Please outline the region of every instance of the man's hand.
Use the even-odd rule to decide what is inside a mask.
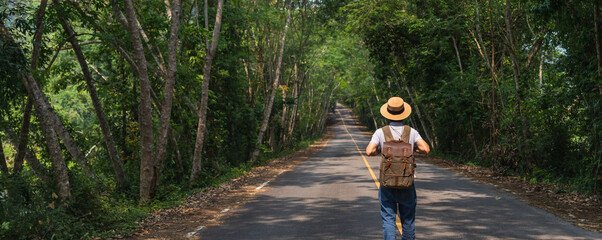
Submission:
[[[430,152],[430,148],[428,144],[422,139],[415,143],[416,149],[415,151],[418,153],[427,154]]]
[[[366,155],[371,156],[375,156],[379,154],[380,152],[377,147],[377,145],[373,143],[369,143],[369,144],[366,148]]]

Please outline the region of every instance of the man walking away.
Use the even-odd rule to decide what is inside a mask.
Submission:
[[[415,215],[417,199],[416,196],[415,183],[410,188],[404,189],[392,188],[381,186],[379,190],[379,198],[381,206],[381,214],[383,222],[383,232],[385,240],[394,240],[396,236],[396,214],[399,214],[402,225],[402,239],[415,239]],[[401,139],[404,127],[410,127],[402,125],[402,120],[408,117],[411,113],[411,108],[409,104],[404,102],[402,98],[398,97],[392,97],[381,107],[380,112],[382,116],[390,120],[389,130],[391,135],[396,141]],[[386,142],[385,134],[380,127],[373,135],[371,140],[366,149],[367,156],[375,156],[380,153],[384,142]],[[429,146],[415,129],[411,129],[408,142],[416,152],[427,154],[431,151]]]

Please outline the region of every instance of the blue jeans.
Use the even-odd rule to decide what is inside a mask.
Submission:
[[[383,187],[379,188],[379,198],[381,205],[381,214],[383,222],[383,234],[385,240],[394,240],[396,236],[396,214],[398,213],[401,220],[402,228],[402,239],[404,240],[408,239],[411,240],[415,239],[415,215],[417,199],[416,195],[415,184],[409,189],[395,189]]]

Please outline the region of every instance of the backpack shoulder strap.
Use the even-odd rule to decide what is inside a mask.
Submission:
[[[409,125],[405,125],[403,129],[403,134],[402,132],[401,140],[406,143],[409,143],[409,140],[411,132],[411,127]]]
[[[390,127],[387,125],[382,128],[383,133],[385,137],[385,141],[388,142],[394,140],[393,136],[392,135]]]

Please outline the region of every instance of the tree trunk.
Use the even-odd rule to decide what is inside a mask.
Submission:
[[[296,120],[297,110],[298,112],[299,93],[301,88],[299,82],[299,72],[297,66],[297,64],[295,64],[295,76],[293,86],[293,95],[294,101],[293,108],[291,111],[290,117],[288,123],[286,123],[286,136],[291,137],[292,139],[292,135],[294,128]],[[286,146],[288,146],[288,142],[289,141],[285,142]]]
[[[429,126],[432,134],[433,140],[433,146],[430,147],[434,148],[437,148],[438,144],[438,138],[436,134],[434,120],[433,122],[432,116],[428,111],[423,113],[426,119],[430,126]],[[413,95],[417,95],[415,90],[413,86],[409,89],[412,91]]]
[[[540,37],[534,44],[531,51],[527,59],[527,61],[524,69],[526,72],[531,65],[535,56],[536,56],[540,49],[543,43],[543,37]]]
[[[602,52],[600,44],[599,23],[598,24],[599,10],[600,6],[599,5],[599,1],[595,1],[594,8],[594,16],[595,38],[596,49],[597,61],[597,79],[599,83],[602,78]],[[595,169],[595,176],[594,193],[598,193],[598,184],[602,179],[602,174],[600,170],[602,163],[598,162]],[[594,147],[594,151],[592,152],[598,153],[598,159],[600,159],[600,148],[602,148],[602,141],[598,140],[598,146]],[[602,85],[598,84],[598,90],[601,96],[602,94]],[[597,136],[599,137],[600,135],[598,132]],[[595,152],[596,147],[599,148]]]
[[[435,146],[432,139],[428,133],[426,125],[422,117],[418,104],[413,97],[413,94],[412,94],[407,86],[405,86],[405,89],[416,109],[416,112],[419,120],[422,126],[426,137],[433,148],[435,147]]]
[[[172,17],[173,12],[172,14],[171,7],[172,7],[169,0],[163,0],[166,6],[166,14],[168,18],[169,22],[170,21],[174,18],[176,17]],[[175,3],[174,4],[175,6]]]
[[[330,108],[330,104],[335,91],[340,87],[341,83],[340,80],[331,90],[331,91],[328,95],[324,93],[324,97],[323,102],[324,106],[319,109],[322,111],[318,111],[319,116],[315,116],[319,119],[318,124],[318,133],[322,133],[325,128],[325,125],[328,114],[328,109]],[[336,81],[336,76],[335,75],[332,79]]]
[[[152,118],[151,93],[151,88],[147,70],[148,68],[143,46],[140,37],[140,31],[136,24],[137,20],[136,14],[132,0],[124,0],[124,5],[127,19],[129,24],[127,29],[133,45],[134,52],[134,56],[137,66],[140,88],[139,119],[139,126],[141,147],[140,172],[140,203],[146,203],[151,197],[151,189],[153,174],[153,131]]]
[[[372,82],[372,86],[371,86],[375,97],[377,102],[378,105],[380,102],[380,98],[376,90],[375,86],[375,82],[373,80]],[[385,120],[384,118],[379,118],[379,121],[381,125],[382,126],[386,125]]]
[[[259,155],[260,148],[259,147],[262,143],[264,135],[268,125],[277,89],[279,84],[280,72],[286,38],[287,30],[288,30],[291,18],[291,14],[292,0],[289,4],[287,11],[287,17],[282,37],[280,46],[280,50],[278,58],[274,80],[269,98],[266,99],[266,104],[261,125],[256,144],[257,144],[251,158],[251,162],[256,161]]]
[[[313,95],[313,90],[310,84],[308,92],[309,93],[308,100],[308,105],[307,103],[308,109],[308,114],[310,114],[312,113],[312,109],[313,103],[312,105]],[[302,136],[309,131],[310,125],[310,121],[313,119],[308,119],[306,122],[305,130],[303,134],[300,136]]]
[[[26,147],[23,151],[24,158],[27,163],[29,167],[38,178],[44,183],[49,183],[50,179],[48,176],[48,172],[36,157],[34,153],[30,149]],[[15,149],[19,144],[19,140],[16,135],[14,130],[4,123],[4,134],[8,139]],[[13,169],[13,173],[19,173],[14,168]],[[22,163],[21,166],[22,168]]]
[[[517,94],[517,104],[519,111],[519,115],[521,119],[522,130],[523,140],[526,140],[528,135],[527,122],[526,118],[523,112],[523,100],[522,92],[520,86],[520,71],[518,59],[516,53],[516,48],[514,42],[514,38],[512,24],[511,20],[510,5],[509,0],[506,0],[505,15],[504,19],[505,19],[506,28],[508,32],[508,40],[510,48],[510,53],[513,70],[514,75],[515,87]]]
[[[110,158],[111,158],[118,186],[120,188],[124,188],[126,185],[126,181],[125,176],[118,152],[115,146],[115,143],[110,130],[109,125],[100,102],[89,67],[82,50],[75,36],[76,34],[68,22],[59,14],[62,26],[68,36],[68,40],[71,44],[82,71],[92,103],[96,113]],[[55,4],[61,13],[60,5],[55,0]]]
[[[299,101],[303,87],[307,78],[309,70],[319,61],[313,61],[311,66],[306,68],[305,72],[301,71],[300,70],[301,74],[295,74],[294,91],[294,104],[289,123],[288,130],[288,135],[291,137],[296,126],[299,106]],[[319,58],[325,53],[324,48],[317,57]]]
[[[208,20],[209,22],[208,15],[208,0],[204,0],[204,22],[205,28],[208,32],[209,26]],[[211,46],[208,37],[206,37],[205,40],[206,44],[207,52],[209,52]],[[219,3],[218,4],[219,6]]]
[[[33,47],[31,61],[31,69],[33,70],[37,69],[37,64],[41,47],[41,44],[43,32],[43,17],[44,17],[47,4],[47,0],[41,0],[39,8],[36,14],[36,30],[34,36],[34,42],[37,44],[33,44]]]
[[[477,0],[475,0],[475,30],[477,34],[476,38],[473,33],[473,37],[476,43],[481,56],[485,62],[487,67],[491,71],[493,79],[497,82],[497,76],[495,73],[495,65],[492,63],[495,61],[490,61],[488,52],[483,40],[480,27],[479,6]],[[494,53],[491,54],[494,56]]]
[[[287,87],[291,82],[290,78],[292,78],[293,86],[288,89],[282,88],[282,98],[284,102],[283,107],[281,122],[281,133],[280,131],[281,139],[281,149],[285,148],[290,144],[288,144],[291,139],[289,132],[290,121],[293,120],[293,113],[295,106],[289,107],[289,104],[286,99],[291,97],[287,96],[289,90],[291,91],[292,99],[296,99],[296,88],[298,84],[298,80],[299,72],[297,62],[293,63],[293,72],[289,78],[287,82]]]
[[[491,115],[490,122],[491,120],[490,137],[490,144],[493,145],[495,141],[494,137],[497,133],[495,121],[496,119],[495,89],[495,85],[497,81],[497,74],[496,74],[494,61],[489,61],[489,56],[487,52],[487,48],[485,47],[480,28],[479,5],[477,0],[475,0],[475,26],[476,36],[471,30],[470,33],[471,33],[479,51],[480,55],[483,59],[487,68],[490,70],[491,76],[492,89],[491,94]],[[494,53],[492,53],[492,57],[495,57]],[[493,43],[492,46],[493,49]]]
[[[166,151],[168,133],[171,128],[170,122],[173,99],[173,93],[176,79],[177,67],[177,48],[179,40],[178,34],[179,26],[179,21],[181,9],[181,5],[179,0],[173,0],[171,7],[171,20],[170,35],[168,45],[168,63],[167,76],[163,93],[163,100],[161,108],[159,127],[155,152],[154,167],[154,175],[151,187],[151,195],[154,195],[159,186],[162,169]]]
[[[458,63],[461,74],[463,74],[463,70],[460,54],[458,49],[456,40],[454,36],[451,36],[453,43],[454,48],[455,50]]]
[[[34,107],[37,105],[44,105],[44,108],[48,110],[48,115],[42,117],[43,121],[48,121],[53,128],[56,133],[63,140],[63,144],[71,155],[78,163],[88,177],[93,177],[94,173],[90,170],[87,164],[87,160],[68,131],[66,129],[56,114],[53,110],[48,100],[43,92],[42,92],[32,75],[31,77],[26,77],[26,80],[32,80],[35,82],[29,82],[32,92],[29,94],[34,94]]]
[[[184,173],[184,169],[183,165],[182,158],[178,145],[178,143],[175,137],[172,129],[171,131],[170,129],[169,137],[172,144],[174,148],[174,150],[176,154],[176,159],[177,175],[177,179],[181,179]]]
[[[39,99],[45,102],[37,103],[47,105],[48,109],[50,109],[48,119],[44,119],[46,121],[50,120],[53,127],[62,140],[63,144],[71,155],[78,163],[88,177],[94,177],[94,173],[88,166],[87,160],[84,154],[83,154],[71,135],[66,129],[54,111],[53,111],[47,98],[45,97]],[[39,94],[44,94],[39,88],[36,82],[37,90],[33,91],[39,91]],[[36,104],[34,101],[34,107]]]
[[[183,173],[183,166],[180,152],[178,146],[177,140],[176,140],[174,135],[173,134],[173,129],[171,125],[168,125],[169,128],[167,137],[169,138],[173,146],[176,153],[176,162],[178,169],[179,173]],[[155,93],[151,88],[151,95],[153,103],[155,104],[153,109],[157,114],[161,115],[161,112],[160,112],[163,107],[163,105],[159,102],[158,98]],[[194,107],[188,98],[184,96],[183,98],[187,103],[191,109],[192,110],[196,112],[197,110],[195,105]],[[155,180],[157,180],[157,179],[153,177],[153,184],[155,184]],[[158,187],[158,184],[157,186],[153,185],[154,187]],[[197,112],[197,116],[198,118],[198,114]],[[154,192],[155,190],[151,191]],[[174,98],[175,100],[175,95]],[[177,176],[180,177],[182,176]]]
[[[598,17],[600,14],[600,3],[599,1],[595,1],[594,8],[594,30],[596,41],[596,55],[598,62],[598,78],[602,77],[602,49],[600,49],[600,32],[598,24]]]
[[[208,101],[208,94],[212,62],[217,48],[221,25],[223,4],[223,0],[219,0],[218,5],[212,39],[211,46],[206,55],[204,67],[204,71],[202,89],[202,94],[201,105],[199,113],[199,119],[197,128],[197,132],[193,157],[193,161],[190,182],[192,185],[198,178],[202,170],[202,160],[201,162],[204,140],[205,136]]]
[[[47,101],[44,96],[32,75],[28,73],[22,77],[23,84],[25,85],[30,95],[34,96],[34,105],[42,130],[51,159],[54,178],[57,185],[58,194],[62,202],[71,199],[71,193],[68,173],[67,172],[67,167],[63,157],[58,138],[52,123],[50,115],[54,114],[51,109],[49,104],[43,104],[48,102]]]
[[[6,159],[3,148],[2,138],[0,136],[0,170],[5,173],[8,173],[9,171],[6,161]]]
[[[243,64],[246,75],[247,80],[248,84],[248,102],[251,103],[253,102],[253,97],[252,84],[251,79],[249,73],[248,67],[246,62],[245,59],[242,59]]]
[[[374,129],[378,129],[378,126],[375,115],[373,112],[372,106],[369,100],[370,99],[366,99],[372,118],[374,126]]]
[[[25,152],[27,149],[28,138],[31,112],[33,105],[32,97],[28,96],[27,102],[24,111],[23,118],[21,126],[18,146],[16,146],[17,150],[17,154],[14,163],[13,172],[17,173],[21,171],[22,169]],[[37,69],[37,65],[39,57],[39,53],[41,48],[41,44],[43,32],[43,19],[47,5],[47,0],[41,0],[39,8],[36,14],[36,30],[34,34],[34,42],[38,44],[33,44],[32,54],[30,68],[34,70]]]
[[[20,172],[22,170],[25,153],[27,149],[28,138],[30,122],[31,112],[33,105],[33,101],[29,95],[24,111],[23,118],[21,126],[19,138],[18,145],[16,146],[17,152],[14,163],[13,172],[16,173]]]
[[[539,73],[539,83],[540,95],[543,95],[543,71],[544,55],[542,54],[540,58]]]
[[[24,158],[30,168],[39,179],[44,183],[48,183],[51,181],[46,170],[35,156],[35,154],[31,152],[27,146],[23,152]],[[12,128],[8,127],[8,125],[3,122],[3,131],[15,149],[19,145],[19,141],[15,132]],[[18,171],[15,171],[15,168],[13,168],[13,173],[18,173]]]
[[[375,97],[377,101],[377,103],[380,103],[380,99],[378,94],[375,88],[375,84],[374,81],[372,81],[373,85],[372,84],[372,89]]]
[[[283,108],[281,113],[280,126],[281,130],[279,136],[280,134],[280,145],[278,149],[280,149],[285,146],[286,142],[288,139],[286,133],[288,132],[285,126],[288,124],[287,118],[289,110],[288,105],[286,101],[287,96],[288,97],[286,87],[284,87],[280,89],[282,90]],[[288,86],[288,82],[287,85],[285,86]]]
[[[475,133],[473,125],[472,120],[469,120],[471,128],[471,132],[469,136],[471,138],[471,142],[472,142],[475,153],[475,159],[479,157],[479,153],[478,148],[476,142]]]
[[[415,122],[414,117],[412,114],[409,118],[411,126],[417,126]]]

